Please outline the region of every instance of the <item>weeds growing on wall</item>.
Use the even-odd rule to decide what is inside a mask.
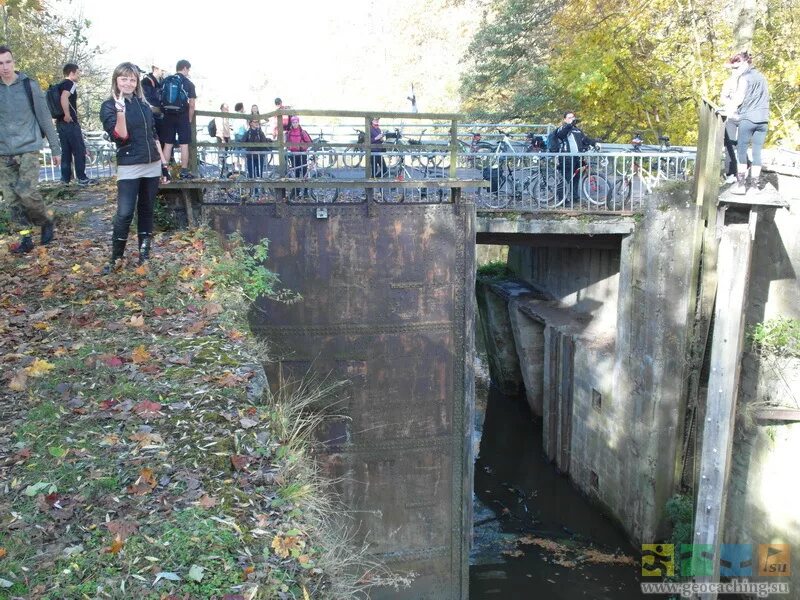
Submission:
[[[694,503],[692,495],[680,494],[676,494],[666,502],[666,511],[672,525],[672,532],[667,542],[677,545],[691,543],[693,534],[694,514]]]
[[[755,325],[750,329],[749,336],[754,350],[762,354],[800,358],[800,320],[783,317],[778,317]]]
[[[492,261],[478,267],[477,272],[478,277],[493,279],[506,277],[510,275],[510,272],[505,261],[496,260],[498,261]]]

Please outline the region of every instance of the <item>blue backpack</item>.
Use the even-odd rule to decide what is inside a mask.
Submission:
[[[183,86],[181,76],[174,74],[165,78],[162,83],[160,93],[162,110],[166,113],[171,113],[175,114],[184,112],[188,109],[189,103],[188,95]]]

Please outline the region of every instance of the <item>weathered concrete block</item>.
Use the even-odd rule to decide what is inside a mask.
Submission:
[[[522,377],[508,309],[508,295],[499,293],[504,289],[498,286],[500,282],[479,279],[476,284],[477,303],[480,316],[491,379],[505,395],[518,395],[523,389],[524,383]],[[502,282],[518,288],[517,295],[531,291],[511,282]]]
[[[527,400],[533,414],[542,417],[543,378],[544,368],[544,322],[533,319],[519,311],[520,303],[526,300],[514,297],[509,303],[509,315]]]

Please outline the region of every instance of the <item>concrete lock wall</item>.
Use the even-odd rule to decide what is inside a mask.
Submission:
[[[369,543],[369,551],[395,572],[416,572],[411,588],[397,592],[387,589],[372,590],[371,598],[466,598],[468,593],[468,551],[471,532],[473,463],[470,436],[474,405],[473,341],[474,305],[474,207],[470,205],[373,205],[327,206],[327,218],[315,218],[315,206],[266,206],[212,207],[214,229],[223,233],[239,230],[247,241],[270,239],[268,267],[280,275],[283,285],[302,294],[302,301],[289,305],[261,299],[251,314],[251,328],[270,342],[273,363],[266,365],[272,386],[312,373],[349,383],[332,409],[336,415],[318,435],[324,443],[319,459],[324,473],[333,479],[352,525],[355,543]]]
[[[509,313],[502,331],[491,329],[492,319],[485,319],[489,337],[499,337],[505,346],[514,348],[533,413],[541,405],[544,451],[581,490],[601,504],[621,523],[632,539],[645,542],[658,539],[666,530],[664,507],[675,490],[676,463],[684,414],[685,381],[688,373],[687,352],[690,323],[692,248],[686,241],[687,232],[693,231],[698,214],[685,187],[657,194],[635,226],[633,234],[617,236],[616,247],[600,247],[587,235],[582,248],[570,228],[570,246],[541,247],[529,240],[509,247],[509,266],[522,281],[514,284],[528,287],[528,293],[511,295],[501,281],[477,291],[490,299],[478,304],[481,311],[490,305],[498,315],[501,300]]]
[[[779,408],[800,409],[800,359],[754,353],[746,343],[742,364],[723,542],[746,544],[789,544],[794,555],[800,547],[800,509],[796,498],[800,495],[800,483],[794,472],[800,449],[800,421],[768,419],[768,410]],[[789,208],[760,208],[754,243],[746,319],[747,332],[758,323],[780,317],[800,319],[800,177],[781,176],[780,189],[783,199],[789,202]],[[774,580],[791,582],[793,589],[800,589],[800,569],[792,568],[791,576]]]

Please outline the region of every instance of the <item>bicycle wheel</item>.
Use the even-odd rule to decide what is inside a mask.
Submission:
[[[621,176],[616,178],[612,187],[611,195],[607,202],[607,208],[610,210],[622,210],[627,203],[630,208],[630,202],[632,191],[632,177],[628,176]]]
[[[591,205],[597,206],[606,204],[610,194],[610,187],[605,177],[599,174],[594,173],[590,173],[581,178],[580,184],[581,194]]]
[[[350,168],[357,168],[361,166],[364,158],[363,149],[359,146],[355,145],[353,146],[349,146],[344,149],[341,156],[344,166]]]
[[[384,159],[386,164],[389,169],[394,169],[399,166],[404,158],[402,154],[398,152],[399,153],[388,153],[384,154]],[[390,152],[396,152],[400,149],[391,149]]]
[[[486,208],[495,209],[505,208],[509,203],[511,199],[511,195],[502,191],[505,189],[507,182],[507,177],[500,172],[497,177],[497,185],[491,182],[490,191],[486,195],[481,197],[480,201]]]
[[[551,171],[546,173],[542,172],[535,174],[531,177],[527,186],[527,191],[538,208],[550,209],[558,207],[564,204],[564,193],[559,194],[559,191],[563,192],[564,188],[563,184],[559,186],[557,173]]]
[[[327,169],[332,167],[336,161],[336,153],[333,147],[325,145],[312,145],[310,149],[310,154],[312,154],[320,169]]]

